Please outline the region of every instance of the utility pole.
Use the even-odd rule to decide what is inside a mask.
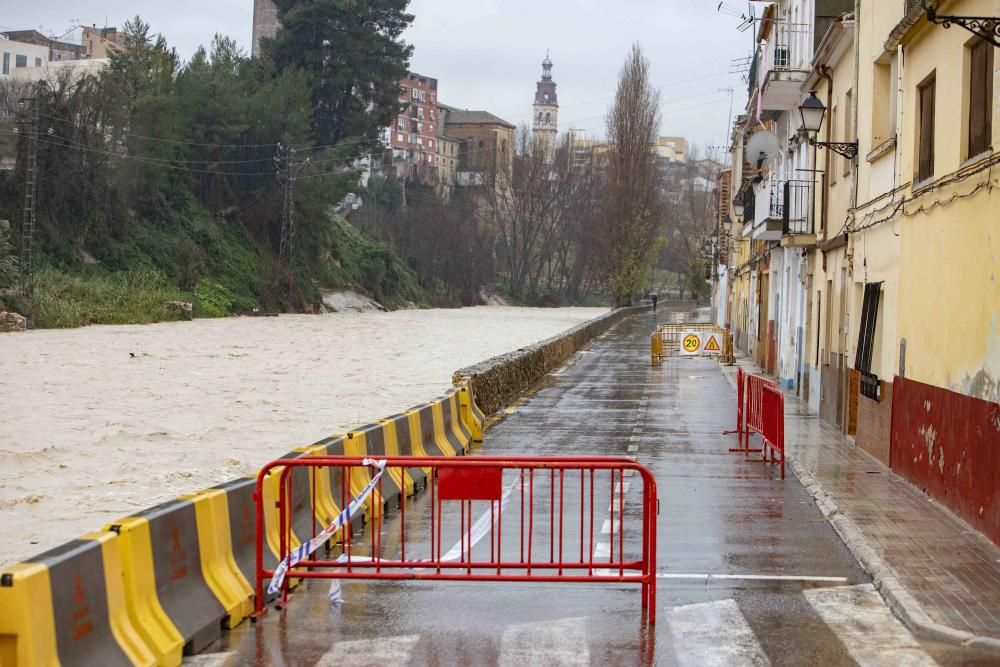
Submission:
[[[31,296],[33,288],[33,240],[35,225],[37,186],[37,158],[40,116],[39,94],[43,85],[39,82],[36,97],[21,98],[20,103],[21,108],[30,109],[30,120],[19,120],[18,125],[27,126],[28,151],[25,172],[25,193],[21,234],[20,261],[20,283],[22,294]]]
[[[300,161],[296,157],[296,152],[294,148],[278,144],[278,155],[275,159],[278,165],[278,178],[284,187],[284,196],[281,233],[279,249],[279,258],[287,268],[292,269],[294,260],[294,240],[295,236],[294,221],[294,191],[295,183],[301,171],[309,162],[309,158]]]

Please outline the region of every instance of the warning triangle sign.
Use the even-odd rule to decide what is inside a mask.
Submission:
[[[711,335],[708,340],[704,347],[705,351],[721,351],[717,340],[715,335]]]

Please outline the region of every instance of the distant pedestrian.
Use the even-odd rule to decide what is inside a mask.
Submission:
[[[653,312],[656,312],[657,309],[658,295],[657,293],[652,293],[651,296],[652,301],[653,305]]]

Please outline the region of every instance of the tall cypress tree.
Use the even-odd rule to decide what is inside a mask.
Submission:
[[[312,131],[314,141],[320,145],[337,144],[349,138],[358,142],[351,146],[350,154],[359,155],[370,151],[384,127],[389,126],[401,109],[399,98],[399,80],[407,74],[412,48],[400,38],[414,16],[405,12],[410,0],[277,0],[281,27],[275,39],[263,48],[269,50],[279,71],[295,68],[304,71],[310,79],[313,108]]]

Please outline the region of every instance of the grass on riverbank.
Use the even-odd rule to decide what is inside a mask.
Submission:
[[[36,328],[62,328],[82,326],[90,324],[145,324],[172,318],[164,311],[164,303],[175,300],[190,301],[192,296],[170,285],[162,273],[149,269],[113,273],[93,271],[72,275],[46,267],[36,274],[31,315]]]

